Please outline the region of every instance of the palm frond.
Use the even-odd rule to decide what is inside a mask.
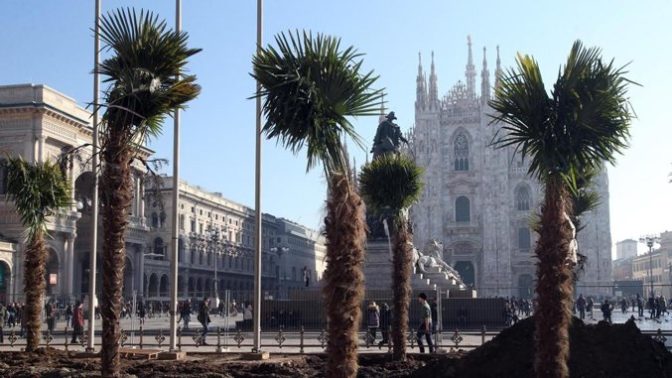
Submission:
[[[371,72],[361,74],[362,63],[361,54],[352,47],[341,49],[340,39],[320,34],[314,37],[311,32],[279,33],[275,38],[275,46],[264,47],[254,56],[252,76],[260,83],[262,89],[253,97],[264,97],[263,112],[266,118],[263,130],[268,139],[274,138],[297,154],[305,145],[307,149],[308,171],[319,162],[323,163],[327,171],[334,169],[343,171],[346,163],[343,157],[341,137],[346,134],[362,147],[362,141],[348,117],[378,115],[383,89],[373,90],[372,86],[378,78]]]
[[[626,148],[629,135],[629,126],[634,115],[627,96],[628,85],[635,84],[624,76],[628,73],[623,68],[615,68],[612,61],[607,64],[602,61],[600,49],[594,48],[585,48],[580,41],[576,41],[571,49],[567,62],[559,74],[550,95],[544,87],[538,64],[529,56],[518,55],[516,69],[510,69],[501,80],[501,85],[495,90],[495,98],[489,102],[496,114],[491,115],[493,124],[500,121],[503,125],[494,142],[496,147],[514,146],[524,157],[530,159],[529,173],[543,181],[551,175],[559,175],[570,188],[575,187],[579,171],[585,167],[597,167],[605,161],[613,163],[616,155]]]
[[[101,63],[96,69],[110,85],[105,94],[106,110],[103,117],[104,127],[121,127],[128,131],[130,141],[137,133],[151,137],[160,134],[163,119],[176,109],[184,107],[187,102],[197,97],[200,91],[194,75],[176,76],[184,71],[188,58],[202,50],[187,47],[188,33],[173,31],[168,28],[165,20],[160,20],[156,14],[143,10],[138,14],[134,9],[116,9],[100,19],[100,33],[105,49],[111,52],[112,56]]]
[[[46,219],[60,209],[70,204],[70,188],[67,180],[63,174],[58,163],[48,162],[31,164],[25,161],[20,157],[10,157],[5,161],[7,172],[7,200],[13,200],[17,211],[21,219],[22,224],[26,227],[29,238],[38,232],[46,230]]]
[[[422,179],[423,169],[417,165],[411,158],[405,155],[384,154],[363,167],[359,176],[360,186],[360,191],[367,206],[375,212],[384,212],[391,211],[396,214],[403,210],[408,208],[419,199],[423,184]]]

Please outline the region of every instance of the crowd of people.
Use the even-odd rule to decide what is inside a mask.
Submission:
[[[619,306],[622,314],[628,313],[630,308],[632,313],[637,313],[637,318],[644,319],[653,319],[658,320],[662,317],[669,314],[668,310],[670,305],[664,296],[654,296],[653,294],[645,301],[641,294],[637,294],[628,298],[624,297],[613,300],[607,299],[603,299],[599,305],[599,309],[602,314],[602,320],[612,323],[612,314],[617,305]],[[594,311],[595,303],[592,297],[584,297],[581,293],[574,303],[574,314],[578,313],[579,318],[584,320],[588,314],[590,320],[595,320]],[[648,317],[645,316],[645,309],[648,313]]]

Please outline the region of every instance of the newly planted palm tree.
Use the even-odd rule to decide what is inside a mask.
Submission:
[[[196,97],[201,92],[194,76],[178,76],[186,64],[188,58],[201,50],[187,47],[187,33],[170,30],[166,23],[153,13],[141,11],[139,15],[132,9],[111,12],[100,20],[101,38],[112,55],[96,68],[110,85],[105,94],[105,112],[102,119],[102,146],[101,150],[103,169],[101,180],[101,196],[104,238],[103,245],[103,287],[100,304],[103,327],[101,355],[103,376],[115,376],[119,374],[120,316],[125,257],[125,236],[128,213],[133,195],[131,164],[146,138],[159,135],[166,116]]]
[[[494,110],[493,121],[504,123],[495,142],[500,147],[512,145],[530,162],[529,173],[541,181],[545,189],[539,228],[539,237],[535,250],[537,260],[537,287],[538,305],[535,309],[535,371],[538,377],[568,377],[569,340],[568,330],[571,319],[572,279],[572,265],[570,258],[571,227],[568,220],[572,213],[569,192],[576,187],[578,175],[586,168],[599,168],[605,161],[613,163],[617,154],[626,148],[632,114],[627,95],[627,89],[632,82],[625,77],[626,71],[602,60],[599,48],[585,48],[580,41],[575,41],[566,62],[549,94],[544,85],[538,64],[531,56],[518,54],[516,68],[510,69],[502,79],[490,104]]]
[[[263,97],[263,113],[266,117],[263,129],[269,139],[274,138],[297,154],[306,145],[309,170],[321,161],[328,183],[327,214],[325,220],[327,247],[323,292],[326,305],[328,341],[327,346],[327,377],[355,377],[357,370],[357,333],[360,323],[360,307],[363,296],[363,275],[362,270],[366,232],[364,217],[364,205],[352,181],[342,143],[343,135],[349,136],[359,143],[360,139],[348,118],[354,116],[377,115],[383,91],[370,89],[377,78],[372,72],[365,74],[360,73],[362,62],[357,60],[361,55],[352,46],[341,51],[339,39],[319,34],[315,37],[309,33],[281,33],[275,37],[276,47],[263,47],[253,59],[253,76],[261,86],[261,91],[255,95]]]
[[[5,162],[7,171],[7,199],[13,200],[17,212],[26,231],[26,246],[24,254],[24,275],[25,309],[24,313],[26,328],[26,351],[31,352],[36,350],[39,344],[41,321],[40,317],[45,287],[46,261],[48,252],[45,239],[48,235],[46,224],[49,216],[54,215],[57,211],[70,203],[70,187],[58,164],[49,162],[31,164],[19,158],[10,158]]]
[[[392,283],[394,311],[392,322],[393,357],[397,360],[405,360],[409,317],[408,315],[411,297],[412,251],[412,235],[409,229],[409,222],[408,211],[410,206],[418,200],[423,185],[421,180],[422,170],[411,158],[405,155],[385,154],[374,159],[371,163],[364,166],[360,174],[360,189],[365,202],[369,209],[379,214],[385,214],[393,232],[393,262]]]

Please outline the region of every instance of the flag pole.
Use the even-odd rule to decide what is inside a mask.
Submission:
[[[98,72],[100,44],[100,36],[99,24],[101,8],[101,0],[96,0],[95,5],[94,66],[93,77],[94,75],[93,92],[93,126],[92,149],[92,166],[93,182],[91,232],[91,245],[89,275],[89,299],[88,303],[89,313],[89,319],[87,333],[87,342],[86,351],[93,352],[95,343],[95,332],[96,282],[98,230],[99,197],[98,192],[99,181],[98,156],[99,150],[98,145],[99,141],[98,130],[99,86],[99,74]]]
[[[255,256],[254,297],[253,316],[254,326],[253,353],[262,353],[261,348],[261,298],[262,246],[262,224],[261,201],[261,119],[261,98],[257,96],[256,101],[255,119],[256,125],[255,183]],[[257,22],[256,49],[257,55],[260,51],[262,42],[263,0],[257,0]],[[257,94],[260,90],[260,84],[258,80],[256,84]]]
[[[171,240],[170,271],[171,280],[170,281],[170,344],[169,348],[170,352],[177,352],[177,317],[178,291],[178,255],[179,241],[178,230],[179,174],[179,149],[180,113],[179,109],[175,109],[174,118],[173,170],[172,187],[172,205],[171,228]],[[181,0],[176,0],[176,32],[181,32]],[[178,81],[180,75],[178,71],[177,77]]]

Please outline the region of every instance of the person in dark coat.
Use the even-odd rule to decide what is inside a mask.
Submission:
[[[383,304],[380,310],[380,325],[382,336],[382,340],[378,343],[379,349],[385,344],[389,344],[389,331],[391,323],[391,311],[387,303],[383,303]]]
[[[201,345],[209,345],[206,343],[206,339],[208,331],[208,325],[211,321],[209,314],[210,313],[209,302],[209,298],[205,297],[200,307],[197,320],[200,322],[203,327],[203,330],[201,336]]]
[[[601,306],[601,310],[603,314],[604,321],[606,321],[611,324],[612,322],[611,316],[613,309],[613,307],[610,302],[606,299],[605,299],[603,304]]]

